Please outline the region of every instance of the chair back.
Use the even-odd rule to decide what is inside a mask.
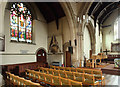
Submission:
[[[60,77],[58,76],[52,76],[52,84],[57,85],[61,85]]]
[[[71,72],[76,72],[76,68],[71,68]]]
[[[71,71],[71,67],[65,67],[65,71]]]
[[[75,81],[73,80],[68,80],[70,81],[70,85],[73,87],[82,87],[82,82]]]
[[[54,75],[53,74],[53,69],[48,69],[48,74]]]
[[[91,69],[84,69],[84,73],[87,74],[93,74],[93,70]]]
[[[65,67],[59,67],[60,70],[65,70]]]
[[[39,72],[43,72],[43,68],[45,67],[39,67]]]
[[[60,76],[59,71],[60,70],[53,70],[53,75],[56,76]]]
[[[84,75],[84,83],[87,84],[94,84],[95,81],[94,76],[95,75],[85,74]]]
[[[48,68],[43,68],[43,73],[49,74],[48,73]]]
[[[70,82],[69,79],[64,78],[60,77],[61,85],[64,86],[68,86],[66,87],[70,86]]]
[[[61,68],[59,66],[55,66],[55,69],[58,70]]]
[[[83,82],[84,80],[84,73],[73,72],[74,76],[74,80],[76,81]]]
[[[45,81],[49,83],[52,83],[52,76],[48,74],[45,74]]]
[[[74,74],[72,73],[74,72],[66,71],[65,72],[66,74],[68,79],[74,80],[75,78]]]
[[[66,71],[59,70],[59,73],[60,77],[67,78],[67,76],[65,72]]]
[[[102,71],[100,70],[93,70],[93,74],[96,79],[102,78]]]
[[[84,73],[84,70],[81,68],[76,68],[76,71],[80,73]]]
[[[55,66],[51,65],[50,66],[51,69],[55,69]]]

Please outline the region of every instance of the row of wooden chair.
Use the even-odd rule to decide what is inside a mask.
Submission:
[[[84,68],[78,68],[66,67],[53,66],[51,65],[50,67],[51,69],[62,70],[74,72],[86,73],[90,74],[94,74],[96,72],[100,72],[102,75],[102,71],[100,69],[96,69]]]
[[[91,78],[89,77],[89,80],[93,82],[94,84],[94,82],[99,81],[100,84],[103,85],[103,82],[105,86],[105,80],[104,80],[100,71],[101,70],[97,70],[95,71],[94,69],[94,74],[91,74],[89,69],[87,72],[87,69],[83,71],[86,71],[83,73],[79,72],[80,70],[79,68],[77,72],[74,72],[62,70],[51,69],[47,68],[39,67],[39,71],[43,73],[50,74],[57,76],[60,76],[64,78],[68,78],[74,80],[78,80],[76,78],[80,78],[80,77],[83,79],[79,79],[78,81],[86,83],[84,81],[84,79],[88,79],[88,78],[83,76],[86,75],[86,74],[91,76]],[[87,84],[89,84],[88,82]]]
[[[96,81],[95,77],[94,76],[94,75],[82,73],[76,72],[65,71],[52,69],[46,68],[41,67],[39,71],[43,73],[50,74],[56,76],[60,76],[61,77],[70,79],[84,83],[86,85],[98,85],[98,83],[95,83],[99,81]],[[88,80],[90,81],[86,83],[86,80]]]
[[[52,66],[50,66],[51,69],[60,70],[68,71],[75,72],[83,73],[90,74],[94,75],[96,80],[99,80],[101,82],[101,86],[103,82],[105,86],[105,78],[102,74],[102,71],[99,69],[94,69],[82,68],[78,68],[66,67]]]
[[[9,85],[13,87],[15,86],[16,87],[22,87],[20,86],[25,87],[27,86],[28,87],[34,87],[32,86],[37,87],[42,87],[40,84],[32,82],[29,80],[27,80],[23,78],[10,73],[11,72],[6,72],[7,78],[7,84],[5,85]]]
[[[53,86],[57,86],[55,85],[60,86],[60,85],[63,86],[64,85],[73,87],[77,85],[77,86],[82,87],[82,82],[80,82],[72,80],[65,78],[63,78],[59,76],[55,76],[51,74],[42,73],[37,71],[27,69],[26,72],[27,79],[30,79],[35,82],[38,82],[43,85],[47,84],[48,85]]]

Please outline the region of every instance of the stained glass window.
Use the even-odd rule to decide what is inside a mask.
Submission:
[[[24,3],[14,3],[12,7],[11,8],[10,17],[10,21],[11,29],[10,27],[11,33],[11,39],[12,41],[23,42],[32,43],[32,19],[30,11],[22,4]]]

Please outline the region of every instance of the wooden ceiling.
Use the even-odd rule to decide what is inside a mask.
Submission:
[[[103,24],[104,22],[110,15],[114,10],[120,7],[120,2],[93,2],[89,10],[88,15],[93,17],[95,22],[96,22],[97,19],[99,23],[99,24]]]
[[[39,9],[41,13],[42,13],[44,17],[47,22],[48,23],[52,21],[56,20],[56,24],[58,21],[58,19],[65,16],[65,14],[59,2],[35,2],[35,3]]]

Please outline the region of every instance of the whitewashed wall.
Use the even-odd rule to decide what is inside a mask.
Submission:
[[[12,64],[21,63],[32,62],[36,62],[36,54],[35,54],[38,48],[42,47],[46,49],[47,51],[47,33],[48,35],[47,28],[47,24],[43,18],[43,17],[40,13],[39,15],[39,19],[42,21],[34,20],[33,21],[33,40],[35,44],[34,46],[34,44],[18,43],[10,42],[10,10],[6,9],[5,11],[5,15],[3,16],[4,20],[4,26],[5,42],[5,52],[2,53],[5,55],[2,55],[2,63],[5,64]],[[22,51],[26,51],[26,53],[22,53]]]
[[[65,17],[63,17],[59,19],[59,28],[58,30],[55,22],[56,21],[53,21],[49,23],[48,24],[48,48],[51,40],[51,38],[54,34],[55,35],[58,42],[58,44],[61,50],[62,54],[54,55],[48,55],[48,63],[50,64],[55,61],[60,62],[61,62],[62,65],[64,61],[62,60],[64,60],[63,55],[63,44],[69,41],[70,39],[70,31],[68,25],[67,18]]]
[[[87,27],[85,27],[84,32],[84,55],[88,60],[90,58],[90,54],[91,46],[90,34]]]
[[[103,28],[102,30],[103,34],[103,39],[102,37],[103,41],[103,50],[107,49],[110,50],[111,50],[111,42],[115,42],[114,39],[114,22],[118,16],[118,10],[117,9],[113,11],[113,12],[107,19],[104,23],[103,26],[107,25],[111,25],[111,26]]]

